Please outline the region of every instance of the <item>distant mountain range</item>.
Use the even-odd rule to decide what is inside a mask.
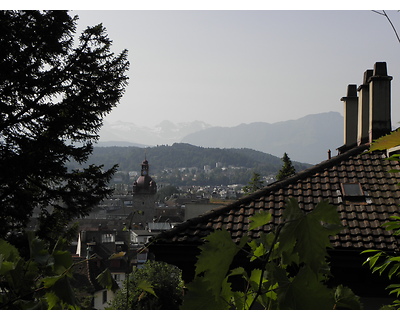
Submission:
[[[99,146],[136,146],[141,147],[163,145],[170,145],[174,143],[179,143],[186,136],[192,133],[201,131],[211,127],[210,125],[200,121],[196,121],[188,123],[181,123],[175,124],[167,120],[162,122],[153,128],[139,126],[133,123],[120,121],[113,123],[105,122],[100,132],[100,141]]]
[[[162,145],[168,145],[181,142],[203,147],[220,148],[249,148],[280,157],[286,152],[292,160],[307,163],[318,163],[327,159],[327,152],[329,148],[335,156],[335,149],[343,144],[343,118],[337,111],[310,115],[295,120],[284,121],[271,124],[263,122],[258,122],[247,124],[243,124],[233,127],[213,127],[203,122],[198,121],[189,123],[182,123],[174,124],[168,121],[164,121],[154,128],[141,127],[127,122],[105,123],[100,133],[100,142],[97,146],[136,146],[140,147]]]

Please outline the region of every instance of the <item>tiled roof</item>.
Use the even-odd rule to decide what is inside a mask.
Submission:
[[[242,236],[246,234],[251,238],[258,238],[261,231],[257,230],[253,231],[248,230],[249,217],[261,209],[271,212],[273,216],[273,225],[279,223],[287,200],[292,197],[297,199],[302,210],[306,212],[312,211],[319,202],[327,200],[336,206],[342,222],[345,228],[336,236],[330,239],[334,248],[363,250],[371,248],[393,250],[398,248],[398,240],[380,226],[393,215],[399,215],[400,195],[400,174],[388,172],[392,169],[400,169],[398,162],[388,161],[385,152],[364,153],[368,150],[368,143],[354,148],[286,179],[269,185],[264,188],[229,205],[211,210],[203,215],[189,220],[168,231],[161,233],[157,238],[160,243],[174,243],[178,244],[203,242],[202,238],[216,229],[225,229],[229,231],[234,241],[239,241]],[[351,199],[344,197],[341,183],[360,183],[365,196]],[[264,231],[268,231],[272,225],[264,226]]]

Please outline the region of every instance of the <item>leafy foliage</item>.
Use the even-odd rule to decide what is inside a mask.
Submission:
[[[100,165],[92,165],[81,170],[68,170],[66,164],[71,160],[84,163],[92,151],[92,144],[97,140],[103,117],[115,107],[123,94],[127,79],[125,73],[128,67],[126,50],[117,56],[111,52],[111,41],[105,33],[105,28],[101,25],[89,27],[80,35],[78,46],[73,46],[77,17],[72,17],[65,11],[0,11],[0,100],[0,172],[0,238],[10,237],[10,233],[23,230],[36,207],[38,211],[40,225],[39,236],[54,243],[65,230],[71,219],[87,214],[94,205],[112,192],[106,185],[117,168],[106,170]]]
[[[117,292],[115,297],[109,309],[120,310],[134,309],[137,310],[154,310],[158,309],[165,310],[177,309],[181,303],[183,295],[183,282],[181,278],[181,271],[176,267],[163,262],[151,261],[147,261],[145,265],[139,269],[135,269],[129,276],[129,281],[125,281],[123,288]]]
[[[378,273],[381,275],[385,274],[389,279],[396,278],[400,277],[400,256],[380,250],[365,250],[362,254],[373,254],[368,257],[364,263],[369,265],[370,269],[374,272]],[[400,235],[400,217],[396,216],[392,216],[393,221],[388,221],[381,226],[385,227],[387,231],[393,231],[393,235]],[[396,295],[396,298],[399,298],[400,294],[400,284],[391,284],[386,288],[391,290],[388,293]],[[393,304],[388,307],[392,308],[400,309],[400,299],[395,299]]]
[[[360,309],[360,303],[358,297],[354,295],[350,289],[342,286],[335,288],[330,288],[325,284],[330,275],[329,270],[327,247],[330,247],[329,236],[334,235],[342,229],[339,217],[334,206],[330,205],[326,202],[321,202],[311,213],[304,213],[294,199],[289,199],[283,217],[284,221],[273,230],[263,234],[259,239],[248,242],[246,237],[238,244],[234,244],[227,230],[217,230],[205,238],[206,242],[201,247],[201,251],[196,266],[195,278],[192,283],[187,284],[188,292],[185,297],[182,309],[251,309],[255,308],[274,309],[326,309],[345,308]],[[250,230],[257,230],[270,224],[272,215],[262,211],[251,218]],[[239,252],[247,252],[250,263],[231,269],[235,258]],[[235,289],[240,282],[242,290]]]
[[[46,246],[44,241],[30,234],[29,240],[30,256],[28,261],[21,257],[18,251],[15,247],[4,240],[0,238],[0,309],[78,309],[79,305],[74,293],[71,285],[73,261],[70,252],[62,250],[63,241],[61,239],[51,251]]]
[[[96,279],[98,282],[102,287],[115,292],[118,288],[118,284],[115,281],[109,269],[107,268],[97,276]]]
[[[387,135],[383,136],[376,140],[371,143],[370,150],[369,149],[370,152],[378,150],[385,150],[400,145],[400,130],[398,129],[394,131]]]
[[[363,264],[368,264],[372,272],[376,272],[381,275],[386,274],[389,279],[400,277],[400,256],[380,250],[365,250],[362,254],[371,254]],[[400,145],[400,130],[398,129],[389,134],[378,139],[373,142],[370,147],[369,152],[372,152],[378,150],[386,150]],[[400,235],[400,217],[396,216],[391,216],[392,221],[385,222],[382,226],[388,231],[392,231],[394,236]],[[397,298],[400,296],[400,284],[393,284],[386,287],[390,290],[389,294],[395,294]],[[400,309],[400,300],[396,299],[393,304],[385,307],[386,308],[395,308]],[[395,161],[400,161],[400,154],[395,154],[388,158],[388,160]],[[400,170],[392,170],[392,172],[400,172]]]

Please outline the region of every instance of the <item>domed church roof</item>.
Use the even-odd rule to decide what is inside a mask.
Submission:
[[[157,187],[155,182],[151,177],[149,174],[149,165],[147,159],[142,162],[141,176],[134,182],[133,189],[133,194],[144,194],[142,193],[155,194],[157,191]]]

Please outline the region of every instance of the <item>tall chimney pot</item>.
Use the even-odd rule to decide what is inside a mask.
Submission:
[[[387,75],[387,69],[386,62],[375,62],[373,74],[368,80],[369,84],[369,142],[376,140],[378,138],[391,132],[391,84],[390,82],[393,78]]]
[[[347,96],[341,98],[341,101],[344,101],[344,145],[347,147],[357,144],[357,138],[358,128],[357,124],[358,118],[358,107],[357,86],[354,84],[349,84],[347,88]]]
[[[369,69],[364,72],[363,83],[358,88],[359,93],[358,108],[358,132],[357,139],[358,145],[368,142],[369,138],[369,84],[369,80],[373,75],[374,70]]]

